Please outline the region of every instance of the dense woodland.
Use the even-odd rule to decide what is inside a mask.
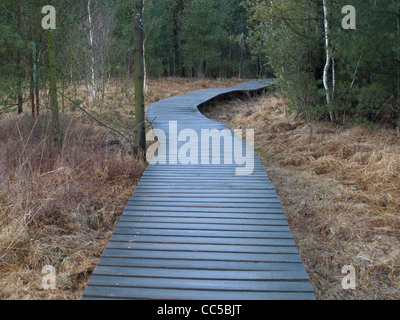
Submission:
[[[350,122],[362,124],[376,122],[394,126],[399,124],[400,86],[400,2],[393,0],[370,1],[366,0],[351,1],[356,10],[356,29],[344,30],[342,26],[342,9],[350,1],[338,0],[272,0],[145,0],[143,10],[145,79],[163,76],[188,77],[257,78],[278,77],[280,89],[292,110],[307,121],[324,120],[340,124]],[[51,100],[48,96],[52,71],[50,62],[54,54],[54,80],[62,96],[76,107],[89,106],[88,100],[93,98],[102,109],[104,102],[104,91],[110,79],[132,79],[134,72],[134,1],[110,0],[89,0],[85,1],[65,0],[52,1],[32,0],[0,0],[0,114],[11,111],[20,113],[32,105],[32,112],[39,115],[39,108],[49,108]],[[56,31],[43,30],[41,23],[44,16],[41,11],[43,5],[53,5],[57,11]],[[76,95],[79,87],[86,87],[87,96]]]

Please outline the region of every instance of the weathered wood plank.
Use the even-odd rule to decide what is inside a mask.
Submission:
[[[140,234],[147,235],[156,235],[171,236],[182,237],[180,236],[189,237],[189,236],[196,237],[206,237],[241,238],[264,239],[293,239],[291,232],[278,232],[256,231],[236,231],[228,230],[230,231],[212,230],[191,230],[185,229],[181,230],[177,229],[155,229],[145,228],[141,229],[135,228],[125,228],[117,226],[114,233],[117,234],[136,235]]]
[[[172,279],[153,277],[155,278],[141,277],[108,276],[96,275],[93,279],[93,285],[100,286],[130,287],[135,288],[148,288],[202,290],[229,291],[266,292],[312,292],[312,287],[307,281],[288,281],[287,280],[279,281],[265,281],[259,280],[255,281],[225,280],[193,279]]]
[[[254,225],[226,224],[202,224],[174,223],[169,223],[165,222],[161,223],[140,221],[142,222],[134,222],[120,221],[119,228],[148,229],[156,229],[179,230],[205,230],[228,231],[241,231],[245,232],[247,231],[251,232],[256,231],[264,232],[262,231],[271,232],[290,232],[289,226],[285,225],[260,225],[252,224]]]
[[[143,250],[128,249],[107,249],[103,252],[103,256],[107,257],[132,258],[136,258],[171,259],[200,260],[234,261],[272,262],[302,262],[298,254],[274,253],[271,254],[267,253],[237,253],[225,252],[221,253],[209,252],[199,252],[177,251],[172,252]]]
[[[226,247],[231,246],[243,245],[250,246],[269,246],[273,245],[286,246],[295,246],[294,238],[261,238],[256,241],[252,238],[237,238],[229,237],[231,238],[215,237],[183,237],[185,236],[178,237],[174,235],[169,236],[167,235],[146,235],[142,234],[138,235],[124,235],[114,233],[109,241],[136,243],[144,242],[159,243],[188,244],[210,244],[225,245]]]
[[[150,223],[148,222],[159,223],[168,223],[183,224],[187,225],[189,223],[193,224],[210,225],[239,225],[272,226],[287,226],[282,214],[282,217],[279,219],[260,219],[256,220],[247,218],[244,216],[238,219],[219,218],[219,219],[213,218],[183,217],[176,218],[169,216],[149,216],[129,215],[125,215],[121,217],[120,222],[125,222],[138,223],[143,222]]]
[[[185,221],[185,219],[214,219],[215,221],[222,220],[228,220],[228,224],[230,220],[239,220],[245,223],[249,220],[255,223],[260,222],[264,220],[268,221],[275,220],[284,220],[286,223],[286,216],[282,213],[272,213],[262,214],[258,213],[254,214],[248,213],[243,214],[239,213],[229,213],[221,212],[223,213],[209,212],[182,212],[146,211],[137,211],[125,211],[124,214],[120,219],[122,221],[128,220],[134,218],[154,218],[159,217],[165,219],[170,219],[180,218],[180,221]]]
[[[84,298],[105,298],[128,299],[140,299],[153,300],[168,299],[191,300],[315,300],[315,295],[311,292],[264,292],[240,291],[228,292],[230,291],[196,290],[178,290],[154,288],[144,288],[138,287],[130,288],[106,286],[101,286],[89,285],[85,292]]]
[[[279,204],[271,204],[267,207],[261,208],[249,208],[241,207],[243,208],[231,207],[225,207],[199,206],[195,207],[185,206],[187,207],[167,205],[163,206],[158,206],[134,205],[128,205],[125,210],[126,212],[145,211],[160,211],[168,213],[169,212],[203,212],[226,213],[250,213],[257,214],[255,213],[264,214],[273,213],[271,214],[279,213],[283,213],[283,209],[281,208]]]
[[[245,253],[270,253],[293,254],[297,254],[297,248],[294,246],[245,246],[233,245],[229,246],[225,245],[188,244],[180,244],[172,243],[174,244],[156,243],[139,243],[135,242],[131,243],[127,242],[109,242],[107,249],[132,249],[139,250],[162,251],[176,251],[199,252],[204,252]]]
[[[202,270],[251,271],[278,271],[293,270],[302,271],[304,268],[301,262],[294,263],[292,262],[263,262],[241,261],[226,261],[204,260],[199,260],[194,264],[192,260],[168,259],[122,259],[110,257],[102,257],[97,266],[113,266],[136,267],[144,267],[152,269],[166,268],[171,269],[185,269]],[[156,273],[157,273],[157,270],[152,270]]]
[[[94,273],[95,275],[110,276],[137,277],[151,277],[175,279],[191,279],[236,280],[266,280],[264,281],[273,280],[285,280],[304,281],[308,280],[307,274],[304,270],[266,271],[252,271],[254,272],[243,271],[223,270],[225,271],[217,270],[204,270],[182,269],[161,269],[155,270],[147,268],[118,267],[106,266],[99,266]]]

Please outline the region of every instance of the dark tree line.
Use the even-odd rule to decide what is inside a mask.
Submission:
[[[56,54],[57,82],[61,81],[86,86],[93,97],[101,97],[106,81],[114,77],[134,77],[134,1],[112,0],[54,0],[50,1],[38,0],[2,0],[0,7],[0,93],[0,105],[4,107],[18,104],[18,110],[22,113],[22,105],[29,101],[34,105],[39,104],[39,89],[45,89],[50,79],[47,51],[48,44],[46,31],[40,26],[44,15],[40,12],[44,5],[53,5],[57,11],[57,27],[54,31]],[[246,10],[239,0],[145,0],[143,5],[144,23],[144,65],[146,77],[171,76],[212,77],[254,77],[261,73],[259,59],[251,54],[247,42],[249,34]]]
[[[281,91],[288,98],[290,107],[306,120],[325,119],[339,124],[350,120],[359,123],[368,123],[376,121],[399,125],[400,93],[400,2],[393,0],[368,1],[363,0],[315,0],[143,0],[143,63],[144,79],[161,76],[260,78],[278,76]],[[81,108],[95,103],[103,109],[105,88],[111,79],[125,79],[133,87],[135,51],[135,0],[16,0],[2,0],[0,4],[0,114],[14,109],[20,113],[29,105],[36,116],[41,109],[50,108],[50,82],[52,78],[48,34],[41,26],[43,5],[53,5],[57,11],[57,27],[54,31],[54,66],[59,97],[65,97]],[[355,7],[357,15],[355,31],[342,29],[342,8],[349,3]],[[86,97],[79,96],[77,88],[86,87]]]

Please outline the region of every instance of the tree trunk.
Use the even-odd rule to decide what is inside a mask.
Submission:
[[[35,103],[34,86],[34,79],[33,62],[33,55],[30,60],[30,95],[31,101],[32,117],[35,117]]]
[[[31,101],[32,117],[35,117],[35,97],[34,74],[34,53],[35,47],[34,49],[34,44],[32,44],[31,51],[31,56],[29,57],[30,75],[30,95]],[[30,39],[32,43],[32,36],[30,36]],[[30,34],[32,35],[32,30],[30,30]]]
[[[22,80],[23,74],[22,61],[22,57],[20,49],[18,49],[17,56],[17,98],[18,102],[17,103],[18,107],[17,110],[20,115],[23,111],[23,107],[22,86]],[[21,30],[21,9],[20,0],[16,0],[16,19],[17,29],[20,34],[22,33]]]
[[[147,75],[146,58],[145,43],[146,41],[144,37],[143,42],[143,60],[144,76],[144,80],[143,85],[144,91],[146,94],[147,90]],[[143,0],[142,7],[142,19],[143,19],[145,4],[145,0]]]
[[[143,42],[143,63],[144,73],[144,77],[143,86],[144,92],[147,92],[147,70],[146,66],[145,51],[146,53],[145,49],[145,45]]]
[[[336,78],[335,65],[335,61],[333,57],[331,58],[332,62],[332,98],[330,99],[334,100],[336,87]]]
[[[34,58],[33,56],[34,62],[34,84],[36,99],[36,116],[39,116],[40,101],[39,94],[38,74],[38,58],[37,47],[36,42],[34,42],[33,46],[34,48],[34,52],[33,50]]]
[[[326,93],[326,99],[328,107],[329,108],[330,108],[331,98],[331,94],[328,82],[328,75],[331,63],[330,49],[329,44],[329,30],[328,13],[327,0],[323,0],[324,18],[325,40],[325,44],[326,60],[324,69],[323,74],[323,82]],[[333,123],[333,114],[332,110],[329,110],[330,118]]]
[[[398,90],[398,120],[397,127],[400,127],[400,47],[398,50]],[[398,43],[400,43],[400,3],[398,6],[397,25],[398,39]]]
[[[89,35],[90,47],[91,63],[91,67],[90,65],[91,71],[92,91],[93,98],[97,97],[96,96],[95,74],[94,68],[95,68],[94,52],[93,47],[93,38],[92,25],[91,6],[91,0],[88,0],[87,5],[88,16],[89,24]]]
[[[146,145],[145,136],[145,123],[144,100],[144,72],[143,49],[143,0],[135,0],[134,33],[135,60],[134,63],[135,65],[134,70],[135,92],[135,149],[145,158]]]
[[[61,151],[62,144],[63,140],[63,137],[60,125],[59,118],[59,114],[57,96],[57,82],[56,71],[55,48],[55,43],[53,30],[48,30],[48,52],[49,62],[50,84],[50,108],[52,116],[52,120],[53,136],[56,143],[59,151]]]

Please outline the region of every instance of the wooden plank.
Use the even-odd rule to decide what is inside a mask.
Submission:
[[[245,225],[241,224],[216,224],[176,223],[169,223],[165,222],[159,223],[150,221],[134,222],[120,221],[118,225],[119,228],[146,229],[156,229],[179,230],[205,230],[228,231],[241,231],[245,232],[249,231],[272,232],[290,232],[289,226],[285,225],[265,225],[249,224]]]
[[[311,292],[258,292],[246,291],[236,292],[228,292],[208,290],[179,290],[152,288],[123,288],[108,286],[96,286],[92,285],[86,289],[84,297],[89,298],[93,297],[98,298],[100,297],[122,299],[135,299],[158,300],[168,299],[193,300],[315,300],[315,295]]]
[[[176,251],[172,252],[154,251],[146,251],[130,249],[129,250],[123,249],[105,249],[102,256],[108,257],[131,258],[136,258],[171,259],[200,260],[232,261],[243,261],[266,262],[302,262],[298,254],[285,254],[275,253],[271,254],[257,253],[234,253],[226,252],[222,253],[208,252],[196,252]]]
[[[291,232],[268,232],[264,231],[260,232],[256,231],[235,231],[207,230],[169,229],[155,229],[145,228],[141,229],[135,228],[123,228],[118,225],[114,233],[116,234],[135,235],[139,234],[148,235],[158,235],[169,236],[173,235],[177,237],[182,237],[180,236],[189,237],[206,237],[241,238],[264,239],[289,239],[293,238]]]
[[[128,205],[133,206],[139,205],[156,206],[161,206],[194,207],[201,207],[224,208],[255,208],[276,207],[280,208],[281,206],[279,200],[274,198],[270,199],[266,198],[264,202],[248,202],[241,200],[237,202],[229,201],[229,199],[214,199],[214,201],[194,201],[183,199],[176,200],[172,200],[156,199],[151,201],[147,200],[135,199],[129,200]]]
[[[125,215],[121,217],[120,222],[130,222],[137,223],[144,222],[163,223],[186,224],[191,223],[191,224],[214,225],[245,225],[268,226],[287,226],[286,222],[283,215],[280,219],[258,219],[256,220],[243,217],[239,219],[235,219],[221,218],[218,219],[214,217],[210,218],[188,217],[176,217],[176,218],[169,216],[149,216],[129,215]]]
[[[269,196],[259,197],[236,197],[233,195],[230,197],[211,197],[205,198],[207,197],[188,197],[170,196],[164,197],[166,196],[151,197],[136,195],[134,201],[130,201],[130,203],[137,201],[145,201],[149,202],[156,201],[169,203],[170,202],[181,202],[185,203],[187,202],[194,203],[198,202],[215,203],[213,202],[220,203],[244,203],[248,205],[256,203],[263,203],[263,204],[267,203],[276,202],[280,203],[278,198],[273,195],[268,197]]]
[[[103,276],[130,277],[137,277],[179,279],[197,279],[220,280],[245,280],[284,281],[307,281],[308,279],[307,273],[303,270],[269,271],[254,271],[250,272],[246,271],[222,270],[204,270],[182,269],[176,269],[160,268],[156,270],[147,268],[142,268],[103,266],[99,266],[96,270],[94,274]]]
[[[215,221],[222,220],[226,220],[228,224],[230,220],[241,220],[244,224],[248,220],[250,220],[257,224],[260,220],[262,221],[281,220],[286,221],[286,216],[282,213],[266,213],[268,214],[257,213],[253,214],[249,213],[231,213],[201,212],[181,212],[149,211],[141,211],[125,211],[120,220],[121,221],[138,218],[155,218],[159,217],[165,219],[173,219],[170,221],[174,221],[174,219],[179,218],[183,221],[186,219],[214,219]]]
[[[215,198],[230,198],[228,197],[237,198],[246,198],[248,199],[266,197],[277,197],[276,192],[271,190],[251,191],[236,191],[229,193],[217,190],[213,191],[205,190],[201,192],[199,191],[195,191],[185,190],[187,191],[179,190],[156,190],[150,188],[146,190],[141,189],[135,189],[135,197],[139,197],[143,196],[156,198],[165,197],[169,197],[173,198],[177,197],[182,198],[192,198],[190,197],[205,198],[210,197],[211,194]]]
[[[298,254],[297,248],[294,246],[257,246],[221,245],[191,244],[181,244],[151,243],[109,242],[106,249],[130,249],[139,250],[162,251],[176,251],[199,252],[208,252],[237,253],[267,253]]]
[[[164,268],[173,269],[213,270],[223,270],[230,271],[228,270],[241,271],[278,271],[293,270],[302,271],[304,268],[301,262],[262,262],[240,261],[226,261],[204,260],[197,260],[195,264],[191,260],[173,259],[136,259],[134,258],[122,259],[110,257],[102,257],[97,266],[112,266],[135,267],[144,267],[152,269]]]
[[[167,213],[170,212],[192,212],[199,213],[197,212],[211,213],[209,212],[218,213],[240,213],[247,214],[245,213],[260,214],[270,214],[282,213],[283,215],[283,210],[279,204],[270,204],[263,208],[249,208],[243,207],[239,208],[235,207],[227,207],[199,206],[195,207],[185,206],[177,206],[167,205],[163,206],[159,205],[157,206],[155,205],[151,206],[141,205],[135,204],[137,205],[128,205],[125,210],[125,212],[135,212],[139,211],[143,212],[152,211],[159,211]]]
[[[170,279],[155,277],[151,278],[147,277],[137,277],[111,276],[95,275],[92,282],[92,285],[99,286],[109,286],[122,287],[143,288],[178,289],[232,291],[261,292],[312,292],[312,287],[307,281],[276,281],[260,280],[254,281],[248,280],[244,281],[236,280],[220,280],[198,279],[174,279]]]
[[[254,183],[250,185],[240,184],[239,183],[235,184],[229,184],[221,182],[220,183],[216,182],[205,183],[201,184],[192,184],[188,182],[175,182],[175,183],[151,181],[143,181],[138,184],[138,187],[148,187],[146,188],[153,187],[161,188],[178,189],[189,188],[195,190],[201,190],[214,189],[216,188],[224,191],[237,190],[271,190],[271,186],[263,183]]]
[[[121,242],[138,243],[142,242],[159,243],[190,244],[207,244],[228,245],[237,246],[235,245],[258,246],[295,246],[294,238],[261,238],[256,240],[256,241],[252,238],[237,238],[229,237],[231,238],[215,237],[183,237],[185,236],[178,237],[174,235],[146,235],[142,234],[128,235],[118,234],[114,233],[111,237],[110,241]]]

